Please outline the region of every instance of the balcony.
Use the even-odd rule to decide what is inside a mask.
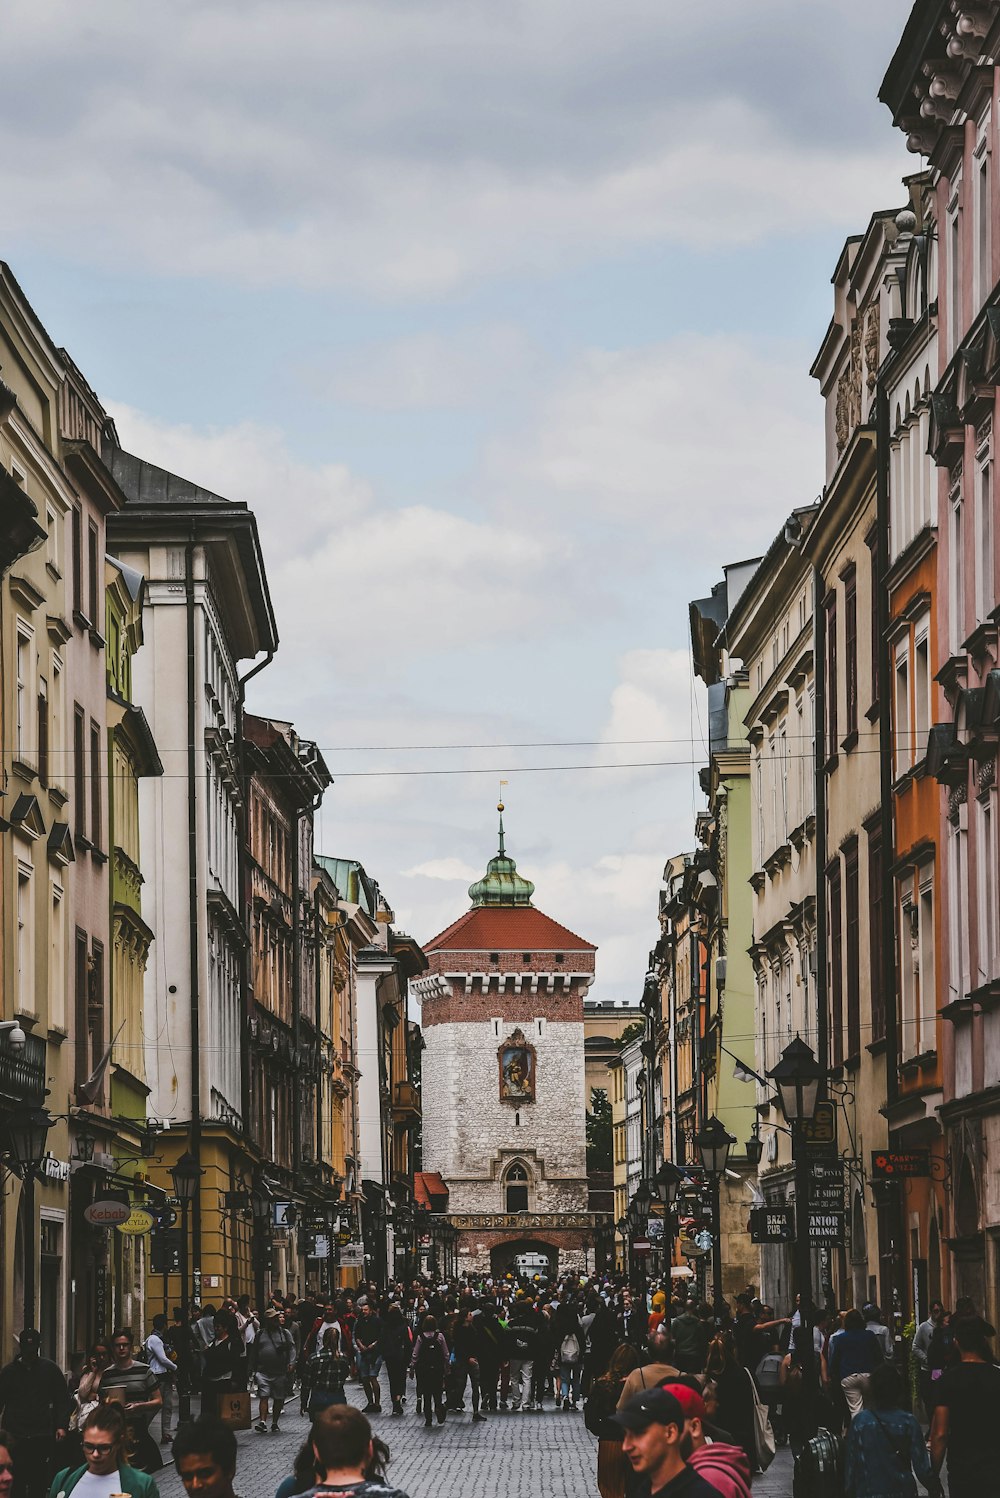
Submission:
[[[419,1093],[411,1081],[401,1081],[394,1084],[392,1099],[392,1116],[394,1122],[404,1124],[418,1122],[421,1116],[421,1109]]]
[[[46,1093],[46,1044],[42,1038],[32,1034],[27,1034],[23,1051],[16,1053],[0,1040],[0,1101],[22,1104],[38,1107],[43,1105]]]

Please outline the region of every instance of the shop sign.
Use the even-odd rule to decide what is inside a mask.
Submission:
[[[311,1259],[316,1260],[325,1260],[329,1259],[331,1246],[329,1236],[324,1233],[315,1235],[312,1251],[306,1255]]]
[[[139,1208],[135,1208],[130,1213],[128,1217],[124,1222],[117,1224],[117,1230],[125,1236],[139,1236],[149,1233],[154,1226],[155,1220],[151,1213]]]
[[[364,1262],[364,1247],[362,1243],[349,1243],[340,1249],[340,1263],[342,1267],[354,1267],[363,1268]]]
[[[844,1169],[841,1162],[834,1163],[817,1161],[811,1166],[808,1198],[811,1207],[836,1209],[842,1208],[844,1197]]]
[[[40,1169],[40,1174],[49,1180],[57,1182],[67,1181],[70,1177],[70,1167],[69,1162],[59,1160],[48,1153],[41,1162]]]
[[[810,1160],[822,1159],[835,1160],[837,1156],[836,1108],[832,1102],[821,1102],[816,1105],[815,1116],[802,1125],[801,1134],[797,1131],[793,1139],[793,1156],[797,1155],[801,1140],[804,1144],[806,1157]]]
[[[292,1204],[288,1202],[280,1202],[276,1201],[272,1203],[273,1220],[273,1226],[279,1228],[291,1228],[294,1224],[289,1219],[289,1215],[292,1211]]]
[[[84,1219],[93,1226],[110,1227],[116,1226],[127,1221],[131,1215],[132,1210],[129,1204],[118,1200],[107,1199],[94,1201],[84,1211]]]
[[[791,1242],[794,1238],[794,1218],[792,1209],[788,1207],[762,1207],[751,1210],[749,1223],[751,1240],[754,1244]]]
[[[810,1207],[808,1215],[808,1232],[809,1242],[817,1244],[824,1243],[839,1244],[844,1243],[844,1212],[840,1210],[818,1210]]]
[[[871,1174],[873,1180],[889,1180],[901,1177],[930,1177],[930,1151],[926,1149],[913,1149],[906,1151],[877,1150],[872,1152],[872,1161]]]

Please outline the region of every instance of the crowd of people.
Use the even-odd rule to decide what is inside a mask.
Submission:
[[[326,1298],[274,1296],[259,1310],[245,1297],[158,1315],[140,1348],[127,1327],[97,1341],[73,1379],[40,1355],[38,1332],[23,1331],[17,1355],[0,1373],[0,1498],[105,1498],[124,1493],[156,1498],[155,1474],[168,1446],[187,1490],[201,1498],[231,1498],[237,1448],[231,1427],[222,1418],[239,1394],[242,1410],[253,1401],[257,1435],[279,1433],[282,1411],[292,1398],[311,1421],[310,1435],[275,1498],[339,1489],[351,1495],[393,1495],[385,1475],[390,1450],[376,1417],[414,1415],[428,1429],[459,1418],[478,1424],[501,1413],[581,1415],[596,1441],[596,1486],[604,1498],[750,1498],[753,1477],[785,1442],[793,1448],[808,1498],[913,1498],[919,1484],[936,1496],[946,1458],[951,1498],[1000,1492],[1000,1377],[990,1346],[993,1330],[966,1300],[950,1316],[938,1301],[915,1333],[911,1354],[920,1396],[913,1411],[904,1397],[897,1343],[876,1306],[779,1318],[749,1290],[719,1309],[658,1287],[638,1293],[614,1276],[566,1274],[556,1282],[511,1274],[502,1277],[357,1287]],[[199,1418],[176,1425],[177,1404],[200,1400]],[[363,1409],[347,1400],[352,1380],[361,1388]]]

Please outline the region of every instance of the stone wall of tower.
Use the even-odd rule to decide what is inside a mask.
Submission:
[[[504,996],[494,994],[491,1018],[447,1019],[425,1025],[422,1065],[423,1169],[440,1172],[450,1188],[449,1209],[452,1213],[505,1211],[504,1172],[516,1159],[524,1164],[529,1178],[529,1212],[586,1211],[587,1203],[585,1131],[584,1038],[582,1020],[526,1016],[520,996],[512,1015],[504,1012]],[[518,1027],[536,1051],[536,1101],[517,1104],[499,1099],[498,1046]],[[426,1003],[428,1011],[442,1000]]]

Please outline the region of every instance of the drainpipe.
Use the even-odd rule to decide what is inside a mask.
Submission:
[[[323,1075],[320,1065],[321,1041],[322,989],[319,886],[313,891],[313,927],[314,995],[314,1020],[316,1039],[315,1105],[317,1162],[322,1169],[323,1161]],[[314,810],[319,808],[317,800]]]
[[[185,550],[185,593],[187,661],[187,718],[188,733],[187,756],[189,943],[189,983],[191,1101],[190,1136],[190,1152],[200,1173],[201,1165],[201,1112],[200,975],[198,918],[199,908],[196,786],[197,782],[196,701],[197,682],[194,570],[195,526],[192,522]],[[202,1195],[200,1184],[192,1201],[192,1265],[196,1297],[201,1300],[201,1261]]]
[[[815,991],[817,1034],[817,1058],[822,1075],[821,1095],[826,1096],[826,1079],[830,1063],[827,969],[828,928],[826,894],[826,871],[828,848],[826,765],[827,751],[827,721],[826,704],[827,682],[827,617],[823,602],[823,580],[819,567],[813,565],[813,611],[815,710],[814,749],[814,791],[816,830],[816,960]]]

